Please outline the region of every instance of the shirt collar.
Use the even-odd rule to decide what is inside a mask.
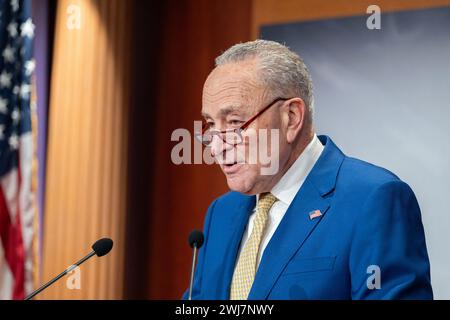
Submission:
[[[316,134],[314,134],[313,138],[300,155],[278,182],[270,192],[280,201],[289,206],[315,164],[319,158],[324,148]],[[259,198],[258,194],[257,201]]]

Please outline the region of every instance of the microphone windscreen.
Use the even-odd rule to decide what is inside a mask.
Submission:
[[[197,230],[193,231],[192,231],[189,236],[189,245],[193,248],[195,244],[198,249],[202,246],[202,245],[204,241],[204,237],[202,232]]]
[[[100,257],[106,255],[111,250],[113,246],[113,242],[111,239],[107,238],[103,238],[98,240],[92,245],[92,248],[97,256]]]

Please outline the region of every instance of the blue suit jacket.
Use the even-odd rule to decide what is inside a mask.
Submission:
[[[430,269],[420,211],[417,201],[411,188],[391,172],[373,165],[344,155],[328,136],[319,136],[324,148],[323,152],[291,204],[264,252],[248,299],[432,299],[432,291],[430,283]],[[207,213],[204,227],[205,243],[200,250],[193,288],[193,299],[229,299],[230,285],[242,236],[255,203],[255,196],[248,196],[234,192],[230,192],[213,201]],[[373,288],[374,278],[378,266],[381,289]],[[310,220],[309,213],[318,209],[323,213],[321,217]]]

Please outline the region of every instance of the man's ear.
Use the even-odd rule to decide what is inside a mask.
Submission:
[[[305,123],[307,114],[306,106],[304,102],[301,98],[294,98],[288,101],[287,111],[288,121],[286,131],[286,138],[288,143],[293,143],[298,136]]]

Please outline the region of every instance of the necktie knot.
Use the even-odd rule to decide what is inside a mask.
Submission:
[[[277,200],[278,202],[278,200],[273,194],[269,193],[261,193],[259,199],[258,204],[257,206],[259,211],[265,212],[268,213],[270,209]]]

